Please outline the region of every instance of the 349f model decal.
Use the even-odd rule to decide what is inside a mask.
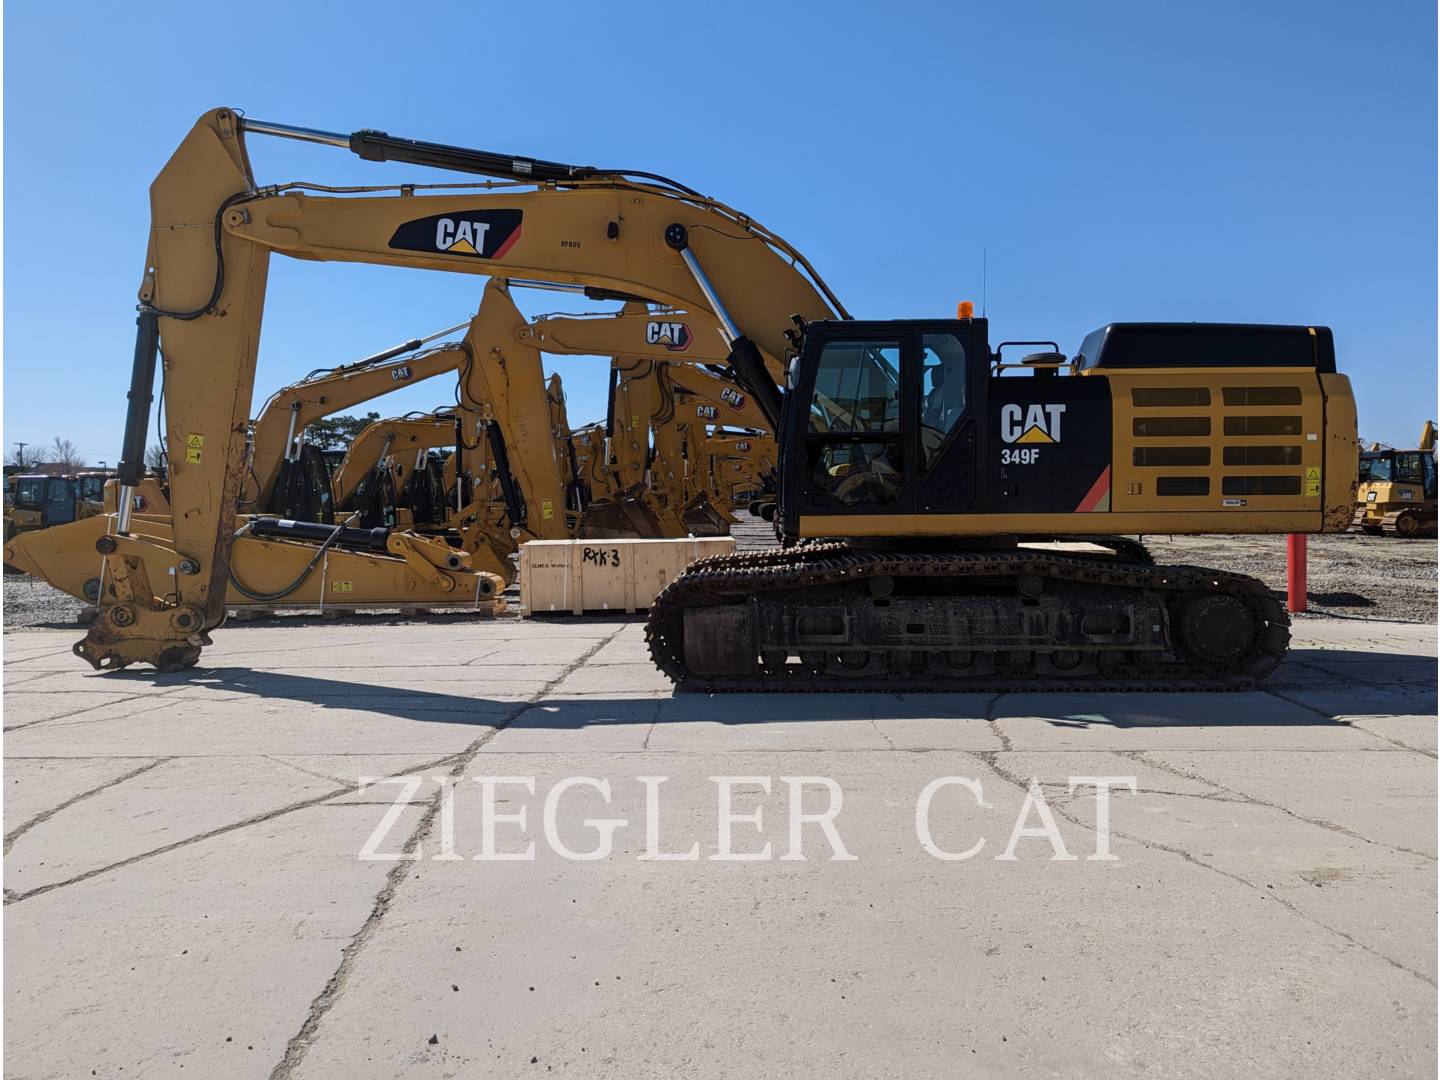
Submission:
[[[1041,446],[1061,443],[1062,419],[1066,411],[1066,404],[1009,403],[1002,406],[999,414],[1001,440],[1007,444],[1023,444],[1000,449],[1000,461],[1002,465],[1031,465],[1039,462]]]
[[[523,212],[517,208],[465,211],[426,217],[403,223],[397,229],[387,245],[392,249],[445,254],[492,260],[502,258],[520,237]]]

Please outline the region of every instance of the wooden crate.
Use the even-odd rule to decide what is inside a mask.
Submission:
[[[731,537],[704,538],[531,541],[521,546],[519,572],[521,612],[528,615],[614,610],[630,613],[647,607],[663,587],[680,574],[691,561],[707,556],[734,552],[735,540]]]

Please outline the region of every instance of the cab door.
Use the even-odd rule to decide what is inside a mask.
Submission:
[[[881,517],[913,512],[914,493],[910,478],[905,416],[912,406],[904,392],[905,374],[913,362],[913,334],[906,328],[883,324],[859,324],[829,330],[816,345],[815,358],[787,411],[784,436],[788,451],[782,500],[802,516]]]
[[[73,479],[51,478],[46,487],[43,521],[46,527],[68,523],[75,520],[76,514],[77,485]]]
[[[917,329],[916,384],[911,429],[917,433],[912,448],[916,513],[954,513],[977,509],[979,473],[977,447],[985,444],[980,428],[985,412],[983,399],[988,371],[988,343],[968,324],[962,323]]]

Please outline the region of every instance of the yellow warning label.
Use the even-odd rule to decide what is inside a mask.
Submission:
[[[1316,467],[1307,468],[1306,475],[1305,494],[1308,496],[1318,496],[1320,493],[1320,470]]]
[[[353,582],[349,581],[331,581],[331,593],[348,593],[353,592]]]
[[[198,464],[202,461],[204,445],[204,436],[196,433],[191,433],[187,435],[186,450],[186,463]]]
[[[553,517],[553,509],[552,502],[548,500],[542,500],[541,506],[542,510],[542,520],[551,520]]]

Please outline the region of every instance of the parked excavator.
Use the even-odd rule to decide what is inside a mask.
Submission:
[[[487,333],[503,331],[506,337],[485,346],[472,328],[463,340],[415,351],[470,324],[462,323],[339,367],[318,370],[271,396],[252,425],[244,510],[259,505],[282,520],[352,527],[397,529],[440,538],[471,552],[477,567],[510,583],[514,578],[513,553],[531,534],[524,528],[526,504],[544,506],[533,479],[548,476],[566,490],[565,536],[681,536],[688,526],[650,513],[645,503],[680,499],[680,490],[638,495],[606,485],[581,493],[572,448],[529,438],[523,415],[512,412],[513,387],[542,385],[537,343],[564,355],[614,347],[654,356],[669,356],[668,340],[656,340],[650,309],[632,302],[618,313],[546,317],[527,325],[501,282],[485,298]],[[319,418],[447,372],[462,373],[456,397],[498,395],[475,411],[453,407],[376,422],[361,432],[333,470],[319,450],[303,441],[306,428]],[[93,554],[98,533],[94,527],[55,532],[40,542],[13,545],[6,557],[75,597],[94,601],[100,587]],[[688,387],[665,380],[664,400],[704,390],[718,403],[701,407],[737,423],[756,417],[729,383],[695,365],[719,362],[715,348],[694,348],[685,361],[673,363]],[[344,595],[332,599],[347,606],[449,606],[450,600],[409,589],[397,596],[394,575],[346,577]],[[160,522],[171,512],[166,488],[157,477],[145,476],[131,497],[133,512]],[[231,585],[228,603],[234,608],[294,607],[306,596],[297,584],[282,595]],[[562,384],[554,374],[543,382],[552,439],[567,431]],[[497,389],[479,373],[466,391],[465,372],[478,353],[499,355],[505,376]],[[695,318],[668,309],[654,314],[689,344]],[[495,460],[505,461],[514,507],[506,503]],[[509,446],[520,453],[525,466],[511,474]],[[431,452],[452,445],[457,450],[442,462]],[[508,353],[501,347],[511,333],[521,347]],[[457,463],[464,460],[462,487],[455,489]],[[639,361],[664,374],[672,365]],[[477,486],[474,472],[487,475]]]
[[[774,437],[764,432],[719,429],[694,438],[694,449],[687,452],[695,463],[696,484],[704,489],[711,503],[733,510],[748,506],[762,495],[767,477],[773,472],[776,454]]]
[[[17,470],[7,474],[4,513],[4,541],[6,545],[27,534],[59,527],[104,513],[105,486],[112,473],[102,470],[87,470],[72,474],[22,474]],[[4,567],[9,573],[24,573],[25,567],[10,563],[8,550]]]
[[[702,559],[669,585],[652,606],[647,634],[656,663],[686,689],[1232,688],[1252,685],[1282,659],[1289,641],[1287,616],[1262,582],[1225,571],[1155,565],[1122,533],[1310,533],[1346,529],[1355,497],[1356,427],[1349,381],[1336,372],[1332,334],[1323,326],[1115,323],[1094,332],[1069,360],[1052,341],[1015,364],[1003,352],[1037,342],[989,342],[988,323],[963,306],[954,319],[853,320],[801,253],[751,218],[664,176],[515,157],[363,131],[345,135],[261,121],[222,108],[203,115],[152,186],[152,237],[145,267],[121,479],[129,487],[139,479],[159,344],[164,339],[166,420],[172,445],[187,449],[172,471],[174,580],[159,594],[148,579],[144,551],[122,498],[114,532],[99,547],[116,589],[75,651],[98,668],[145,662],[167,670],[193,665],[223,613],[268,255],[363,262],[588,286],[598,294],[711,313],[729,344],[728,369],[778,433],[778,550]],[[503,179],[456,185],[330,189],[314,183],[257,186],[244,147],[246,134],[278,136],[347,149],[368,160],[392,160]],[[1095,539],[1103,553],[1061,552],[1028,544],[1078,536]]]
[[[315,422],[405,387],[460,369],[470,354],[460,341],[424,348],[431,343],[468,327],[469,320],[408,341],[348,364],[314,370],[302,379],[272,394],[249,427],[250,450],[241,507],[244,512],[272,514],[294,520],[333,523],[328,477],[331,470],[320,449],[305,440],[306,429]],[[170,513],[167,485],[154,475],[144,477],[132,493],[132,511],[164,517]]]
[[[13,481],[13,491],[6,503],[4,525],[6,543],[13,537],[75,521],[81,514],[80,485],[76,476],[41,474],[14,474],[8,479]]]
[[[1425,421],[1416,450],[1407,450],[1377,447],[1360,452],[1357,499],[1352,525],[1370,534],[1396,536],[1409,539],[1437,535],[1437,515],[1436,428],[1434,421]]]
[[[666,527],[665,535],[728,535],[731,522],[729,501],[720,499],[708,480],[711,463],[707,455],[709,426],[718,423],[764,425],[764,416],[735,385],[706,370],[635,357],[616,357],[612,363],[612,384],[610,398],[608,480],[612,490],[633,491]]]
[[[357,435],[330,477],[330,494],[339,516],[359,515],[355,523],[367,527],[381,526],[429,529],[446,528],[451,511],[460,509],[450,504],[444,466],[432,456],[439,447],[461,448],[474,447],[483,436],[484,421],[475,412],[449,407],[372,422]]]

